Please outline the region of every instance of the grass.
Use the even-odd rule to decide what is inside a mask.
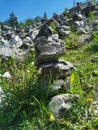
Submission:
[[[1,78],[0,79],[0,85],[2,88],[6,96],[5,95],[4,102],[4,107],[0,112],[0,130],[97,130],[98,126],[98,116],[93,114],[94,108],[91,103],[96,100],[98,89],[98,76],[93,75],[93,73],[98,67],[98,61],[93,59],[93,57],[98,55],[97,51],[96,46],[98,47],[96,40],[93,39],[90,43],[86,43],[86,45],[78,46],[78,45],[75,40],[75,35],[69,42],[65,45],[67,49],[66,52],[65,56],[62,57],[62,59],[69,61],[74,64],[74,69],[71,74],[69,78],[70,78],[70,82],[71,88],[67,93],[78,94],[80,95],[81,99],[79,103],[75,103],[69,111],[65,112],[65,117],[62,119],[55,119],[53,116],[51,121],[52,112],[51,114],[47,106],[49,102],[48,94],[48,90],[44,89],[43,84],[37,74],[37,71],[35,66],[30,64],[33,60],[34,62],[34,53],[31,58],[28,59],[23,62],[19,62],[15,61],[12,57],[9,61],[6,61],[0,60],[0,73],[3,73],[2,74],[7,71],[11,73],[12,77],[11,79]],[[70,45],[67,44],[71,43]]]

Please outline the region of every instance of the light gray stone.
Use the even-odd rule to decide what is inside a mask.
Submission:
[[[61,25],[63,26],[59,26],[58,29],[64,29],[62,30],[66,31],[70,30],[70,27],[69,26]]]
[[[20,36],[16,36],[12,38],[9,42],[9,46],[13,47],[14,46],[18,48],[21,46],[22,46],[23,42],[22,41],[19,37]]]
[[[66,26],[62,25],[64,26],[59,26],[58,29],[59,36],[65,36],[70,34],[71,33],[70,28],[69,26]]]
[[[42,76],[45,77],[50,78],[51,77],[53,79],[61,78],[65,78],[70,74],[73,67],[73,65],[69,62],[62,60],[58,60],[60,61],[56,61],[52,63],[43,64],[39,66],[39,70]]]
[[[91,36],[88,34],[83,34],[78,37],[78,41],[83,44],[87,43],[88,42],[91,40]]]
[[[18,52],[18,50],[14,48],[5,47],[1,47],[0,50],[0,56],[3,57],[12,57],[10,56],[14,57],[15,57],[15,56]]]
[[[36,57],[35,65],[36,64],[37,65],[43,63],[45,63],[57,60],[57,59],[65,53],[65,48],[60,42],[56,42],[52,40],[49,40],[45,37],[41,37],[37,39],[35,43]]]
[[[76,21],[74,22],[75,26],[82,27],[84,26],[84,21]]]
[[[11,79],[11,74],[9,72],[5,72],[1,77]]]
[[[54,81],[50,88],[51,93],[53,93],[59,91],[61,88],[62,90],[63,83],[64,85],[64,80],[63,79],[59,79],[59,80]]]
[[[79,29],[78,27],[77,33],[82,34],[88,34],[88,33],[84,28],[80,27]]]
[[[34,29],[29,33],[31,34],[29,34],[32,40],[35,39],[35,38],[38,34],[39,30],[35,29]]]
[[[36,39],[44,36],[44,37],[48,37],[47,38],[53,34],[53,31],[51,27],[50,28],[46,22],[44,25],[42,25],[40,30],[39,31],[37,37],[36,35]]]
[[[3,25],[3,31],[6,31],[13,30],[13,28],[6,25]]]
[[[52,112],[56,119],[57,118],[63,118],[64,116],[65,111],[70,109],[71,105],[74,103],[78,102],[79,100],[79,95],[75,94],[60,94],[62,95],[53,96],[55,97],[51,98],[51,100],[48,105],[50,112]]]

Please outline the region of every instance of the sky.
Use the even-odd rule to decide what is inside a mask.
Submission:
[[[44,12],[46,12],[48,17],[48,18],[52,17],[52,14],[55,13],[61,14],[64,10],[66,8],[71,8],[73,5],[73,0],[0,0],[0,21],[4,21],[10,18],[9,17],[9,16],[11,12],[14,12],[15,16],[17,16],[19,22],[22,21],[22,22],[29,18],[35,18],[37,16],[43,16]],[[76,2],[78,1],[83,2],[86,0],[76,0]]]

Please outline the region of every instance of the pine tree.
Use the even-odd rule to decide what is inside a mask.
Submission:
[[[15,15],[13,11],[10,15],[9,21],[9,25],[12,27],[18,27],[19,24],[18,23],[17,17]]]
[[[47,15],[45,11],[43,17],[43,18],[47,19]]]

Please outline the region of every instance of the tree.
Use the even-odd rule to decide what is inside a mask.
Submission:
[[[10,26],[9,19],[8,19],[4,21],[3,24],[9,26]]]
[[[47,19],[47,15],[45,11],[43,17],[43,18]]]
[[[12,27],[18,27],[19,26],[17,18],[14,13],[13,11],[10,15],[9,21],[9,25]]]
[[[41,21],[42,17],[38,16],[34,18],[34,22],[36,23]]]
[[[25,21],[25,26],[28,26],[33,25],[34,22],[33,19],[29,18]]]

